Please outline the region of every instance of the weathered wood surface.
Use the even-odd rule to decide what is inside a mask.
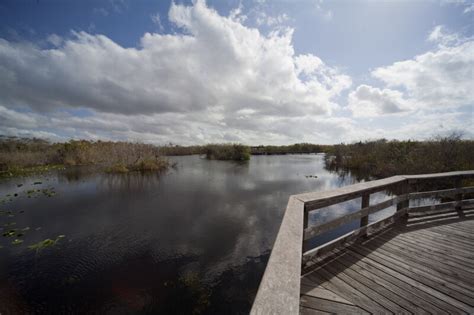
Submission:
[[[370,181],[347,186],[332,190],[316,192],[294,195],[294,197],[305,203],[305,209],[310,210],[325,207],[334,204],[353,199],[365,193],[372,193],[386,189],[388,186],[404,182],[405,178],[402,176],[394,176],[385,179]]]
[[[474,314],[474,212],[462,218],[458,217],[455,221],[427,223],[423,226],[410,227],[410,220],[405,224],[397,224],[383,232],[364,241],[358,242],[313,266],[311,271],[302,277],[300,309],[301,313],[311,314],[311,311],[346,314],[367,312],[371,313],[442,314]]]
[[[433,174],[393,176],[389,178],[352,185],[328,191],[307,193],[291,196],[277,237],[251,311],[252,314],[292,314],[299,311],[306,314],[324,314],[338,312],[362,313],[371,312],[403,312],[409,307],[418,312],[442,313],[446,310],[451,313],[465,309],[466,304],[458,303],[470,303],[474,297],[467,291],[460,292],[461,297],[453,300],[452,293],[467,289],[466,284],[441,282],[442,290],[426,289],[429,285],[417,282],[419,275],[413,269],[419,263],[427,261],[428,257],[421,256],[405,261],[404,266],[411,276],[402,276],[403,280],[398,287],[402,289],[406,285],[430,292],[416,294],[419,296],[448,294],[447,302],[433,302],[426,299],[414,306],[406,301],[390,299],[388,290],[403,296],[403,292],[395,288],[388,288],[387,284],[374,294],[378,301],[375,306],[367,298],[367,294],[372,293],[369,280],[349,270],[334,281],[342,287],[345,293],[336,299],[328,300],[327,290],[335,285],[330,279],[324,280],[324,274],[334,272],[333,266],[321,273],[324,283],[319,290],[308,288],[308,280],[300,287],[301,270],[305,273],[316,265],[325,261],[337,252],[346,252],[349,260],[373,249],[354,244],[361,240],[381,233],[394,224],[406,221],[407,215],[411,215],[410,224],[406,225],[405,238],[373,254],[372,262],[384,259],[386,265],[395,264],[385,272],[389,274],[395,272],[396,267],[393,255],[402,253],[403,246],[418,246],[423,253],[431,253],[435,256],[441,254],[440,249],[451,255],[444,266],[437,266],[427,281],[432,285],[446,273],[449,280],[459,276],[469,280],[469,273],[460,267],[473,264],[470,226],[459,225],[449,238],[442,239],[435,233],[446,232],[444,227],[418,233],[424,237],[422,243],[407,232],[440,221],[451,223],[461,218],[466,219],[474,217],[473,200],[462,200],[465,195],[474,192],[474,187],[462,188],[463,179],[474,178],[474,171],[464,171]],[[308,227],[308,213],[320,208],[362,197],[360,210],[320,225]],[[302,252],[313,237],[355,220],[360,220],[361,227],[319,247]],[[413,187],[419,187],[418,183],[441,178],[455,181],[455,188],[429,192],[413,192]],[[436,198],[452,196],[454,201],[435,206],[425,206],[409,209],[409,200],[420,198]],[[370,194],[388,189],[398,192],[399,196],[375,205],[370,205]],[[393,215],[368,225],[368,215],[393,205],[398,207]],[[343,280],[351,280],[351,276],[367,287],[361,288],[361,292],[352,292]],[[305,305],[300,304],[300,290],[306,286]],[[352,296],[354,303],[340,302],[348,296]],[[318,303],[326,305],[326,311],[314,308]],[[336,266],[342,267],[347,261],[337,261]],[[449,271],[450,267],[457,268],[457,274]],[[343,251],[344,247],[351,247],[349,251]],[[321,292],[326,292],[325,296],[320,296]],[[392,283],[397,281],[384,279]]]
[[[277,314],[281,313],[294,314],[298,312],[299,308],[299,293],[301,269],[302,245],[302,239],[304,204],[295,198],[290,197],[279,232],[275,241],[270,257],[251,310],[251,314]]]
[[[362,209],[340,217],[325,223],[307,228],[304,233],[304,239],[306,240],[323,233],[334,229],[340,226],[351,222],[360,218],[361,220],[361,227],[368,225],[368,215],[389,207],[394,205],[407,199],[407,196],[398,196],[371,206],[368,205],[368,199],[362,199]]]

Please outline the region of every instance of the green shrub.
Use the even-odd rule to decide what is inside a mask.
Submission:
[[[105,171],[108,173],[125,173],[129,172],[129,169],[123,164],[116,164],[106,168]]]
[[[250,147],[240,144],[210,144],[205,146],[205,153],[207,159],[216,160],[227,160],[242,161],[246,161],[250,159]]]
[[[445,172],[459,170],[469,170],[474,169],[474,140],[462,140],[459,134],[452,134],[446,137],[436,137],[427,141],[388,141],[384,139],[373,141],[360,142],[351,144],[342,144],[333,146],[326,156],[326,165],[328,169],[340,171],[348,170],[361,177],[367,178],[371,177],[380,178],[401,174],[415,174]]]

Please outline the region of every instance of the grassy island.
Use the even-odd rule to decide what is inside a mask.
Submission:
[[[169,165],[168,161],[162,156],[158,147],[152,145],[137,143],[102,141],[73,140],[63,143],[52,143],[39,139],[11,138],[1,137],[0,142],[0,177],[9,177],[50,170],[68,166],[80,166],[84,165],[97,166],[104,171],[114,173],[122,173],[132,171],[159,171],[167,169]]]
[[[250,147],[240,144],[209,144],[204,147],[205,154],[207,159],[216,160],[227,160],[242,161],[246,161],[250,159]]]

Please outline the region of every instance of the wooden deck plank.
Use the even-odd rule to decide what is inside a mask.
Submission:
[[[473,222],[474,220],[465,220],[457,222],[453,223],[450,223],[456,226],[460,226],[468,228],[473,228]]]
[[[386,255],[378,251],[372,251],[364,246],[357,245],[350,247],[352,249],[384,264],[390,268],[394,269],[414,279],[443,292],[468,305],[474,305],[474,299],[471,292],[460,286],[450,282],[445,279],[436,276],[431,273],[429,267],[425,270],[415,268],[399,260],[393,258],[393,256]]]
[[[353,303],[345,299],[333,292],[323,288],[319,287],[314,287],[314,285],[310,285],[306,283],[302,283],[301,288],[301,294],[304,295],[312,296],[312,297],[324,299],[341,303],[349,304],[350,305],[354,305]]]
[[[472,235],[474,235],[474,230],[469,228],[470,227],[466,227],[458,225],[450,224],[452,225],[446,225],[446,227],[453,228],[456,230],[471,234]],[[440,226],[443,227],[445,226]]]
[[[346,269],[343,264],[341,269],[336,267],[341,267],[341,265],[336,262],[341,259],[341,257],[333,262],[326,265],[325,269],[343,281],[355,288],[375,302],[392,312],[397,314],[404,313],[408,313],[408,311],[384,296],[374,289],[369,286],[371,285],[366,285],[367,281],[365,283],[361,276],[352,276],[347,273],[344,269]]]
[[[410,304],[404,305],[405,308],[418,314],[426,312],[436,314],[446,314],[448,313],[442,310],[447,306],[442,303],[433,303],[433,297],[418,289],[417,288],[406,283],[378,268],[356,258],[348,252],[346,256],[340,262],[345,264],[349,268],[370,279],[374,282],[406,300]]]
[[[372,252],[363,247],[359,246],[352,246],[349,250],[365,255],[370,258],[389,268],[397,271],[401,274],[414,280],[426,286],[430,287],[434,289],[434,291],[439,291],[451,297],[450,303],[466,311],[470,312],[474,312],[474,309],[469,306],[472,305],[472,298],[464,296],[464,295],[451,288],[447,285],[446,281],[442,281],[439,283],[429,277],[424,277],[420,275],[413,271],[413,269],[408,266],[403,266],[402,264],[394,263],[387,259],[387,257],[383,255],[377,254],[377,252]],[[457,303],[454,301],[458,301]]]
[[[352,305],[350,305],[313,297],[312,296],[302,295],[301,298],[301,306],[308,308],[314,309],[314,310],[326,312],[334,314],[370,314],[359,307]]]
[[[461,251],[474,252],[474,246],[468,242],[460,240],[452,235],[444,235],[440,233],[435,233],[434,231],[424,230],[414,232],[410,232],[411,235],[415,235],[424,239],[432,240],[441,244],[445,244],[446,245],[454,248]]]
[[[305,315],[324,315],[331,314],[330,312],[326,312],[313,309],[312,308],[304,307],[300,305],[300,314]]]
[[[457,260],[458,263],[468,266],[472,265],[473,258],[472,255],[465,255],[464,253],[455,251],[452,247],[445,247],[445,245],[441,245],[436,243],[432,244],[425,240],[421,241],[420,239],[415,239],[407,237],[397,239],[397,241],[406,242],[416,246],[416,248],[424,249],[431,252],[443,254]]]
[[[462,310],[468,311],[470,309],[464,304],[436,290],[398,272],[374,260],[353,251],[348,251],[348,254],[354,258],[360,266],[375,273],[386,280],[418,297],[427,301],[443,310],[447,311],[450,313],[458,313]]]
[[[429,251],[421,247],[405,241],[405,239],[401,238],[387,238],[384,234],[377,237],[384,241],[388,244],[393,245],[400,249],[408,252],[414,255],[419,255],[423,258],[428,259],[436,259],[455,271],[459,271],[463,274],[467,274],[468,278],[474,278],[474,270],[469,269],[471,268],[470,263],[463,264],[459,263],[457,259],[452,257],[444,252]]]
[[[449,239],[455,240],[458,243],[466,244],[467,246],[474,247],[473,241],[474,239],[473,235],[460,231],[458,231],[454,228],[443,228],[442,226],[438,226],[422,231],[425,232],[429,232],[433,234],[438,234]]]
[[[396,259],[406,263],[411,266],[424,269],[428,267],[431,269],[430,273],[438,277],[445,279],[445,276],[450,277],[446,280],[452,279],[452,283],[458,284],[470,291],[474,286],[474,276],[462,270],[457,270],[451,267],[447,267],[442,261],[432,259],[432,257],[424,257],[420,252],[411,251],[406,248],[401,248],[393,244],[391,244],[379,239],[375,239],[370,242],[371,246],[375,246],[377,250],[391,257],[396,257]],[[365,246],[370,248],[370,246]]]
[[[340,259],[336,260],[333,264],[336,268],[343,269],[343,273],[347,274],[347,275],[363,285],[378,293],[398,306],[399,307],[394,310],[396,314],[410,312],[415,312],[418,314],[428,314],[430,313],[418,307],[409,300],[402,297],[403,295],[398,295],[397,293],[383,285],[382,281],[371,275],[370,276],[365,273],[359,268],[347,263],[348,261],[346,257],[341,257]]]
[[[443,250],[447,250],[451,252],[460,256],[465,257],[469,259],[474,259],[474,252],[466,249],[455,244],[445,240],[441,238],[435,238],[429,235],[408,233],[402,237],[405,238],[420,241],[434,248],[438,248]]]
[[[373,313],[390,313],[389,311],[378,304],[365,295],[360,292],[355,288],[346,283],[337,277],[326,271],[323,267],[315,272],[311,273],[307,277],[327,289],[334,292],[358,306],[366,311]]]
[[[443,233],[450,233],[451,235],[455,235],[461,239],[462,240],[466,240],[471,242],[474,241],[474,232],[463,231],[458,229],[458,228],[450,226],[451,227],[438,226],[438,227],[429,229],[432,231]]]
[[[468,222],[460,221],[442,225],[436,224],[417,229],[411,227],[397,226],[361,243],[353,244],[332,258],[322,261],[320,266],[312,273],[301,278],[306,291],[310,292],[316,288],[325,288],[324,293],[331,292],[370,312],[392,312],[397,313],[410,312],[418,314],[425,313],[439,314],[448,312],[453,314],[460,313],[474,314],[474,258],[473,243],[469,243],[473,235],[468,228],[474,228],[474,220],[468,220]],[[320,301],[312,299],[313,303]],[[302,299],[304,294],[302,289]]]

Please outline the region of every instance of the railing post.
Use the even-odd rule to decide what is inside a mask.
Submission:
[[[455,209],[459,214],[460,216],[464,216],[464,214],[462,211],[462,204],[461,202],[463,198],[463,194],[461,193],[457,193],[454,198],[456,203],[455,205]],[[462,188],[462,178],[458,177],[455,180],[455,188]]]
[[[303,235],[305,231],[308,227],[309,211],[305,208],[307,207],[303,207]],[[302,244],[302,254],[305,250],[306,244],[306,242],[303,236]],[[304,264],[303,260],[302,263]]]
[[[370,193],[367,193],[362,195],[361,209],[363,209],[369,207],[370,201]],[[360,226],[361,227],[367,226],[368,224],[368,215],[361,217]],[[367,231],[366,231],[362,234],[366,235],[367,233]]]
[[[397,206],[397,211],[399,211],[406,208],[409,208],[409,202],[408,195],[410,191],[410,185],[412,185],[416,182],[412,181],[410,183],[410,180],[406,180],[402,183],[401,184],[400,191],[400,195],[407,195],[407,199],[404,201],[398,203]],[[407,209],[405,217],[406,216],[408,216],[408,211]]]

